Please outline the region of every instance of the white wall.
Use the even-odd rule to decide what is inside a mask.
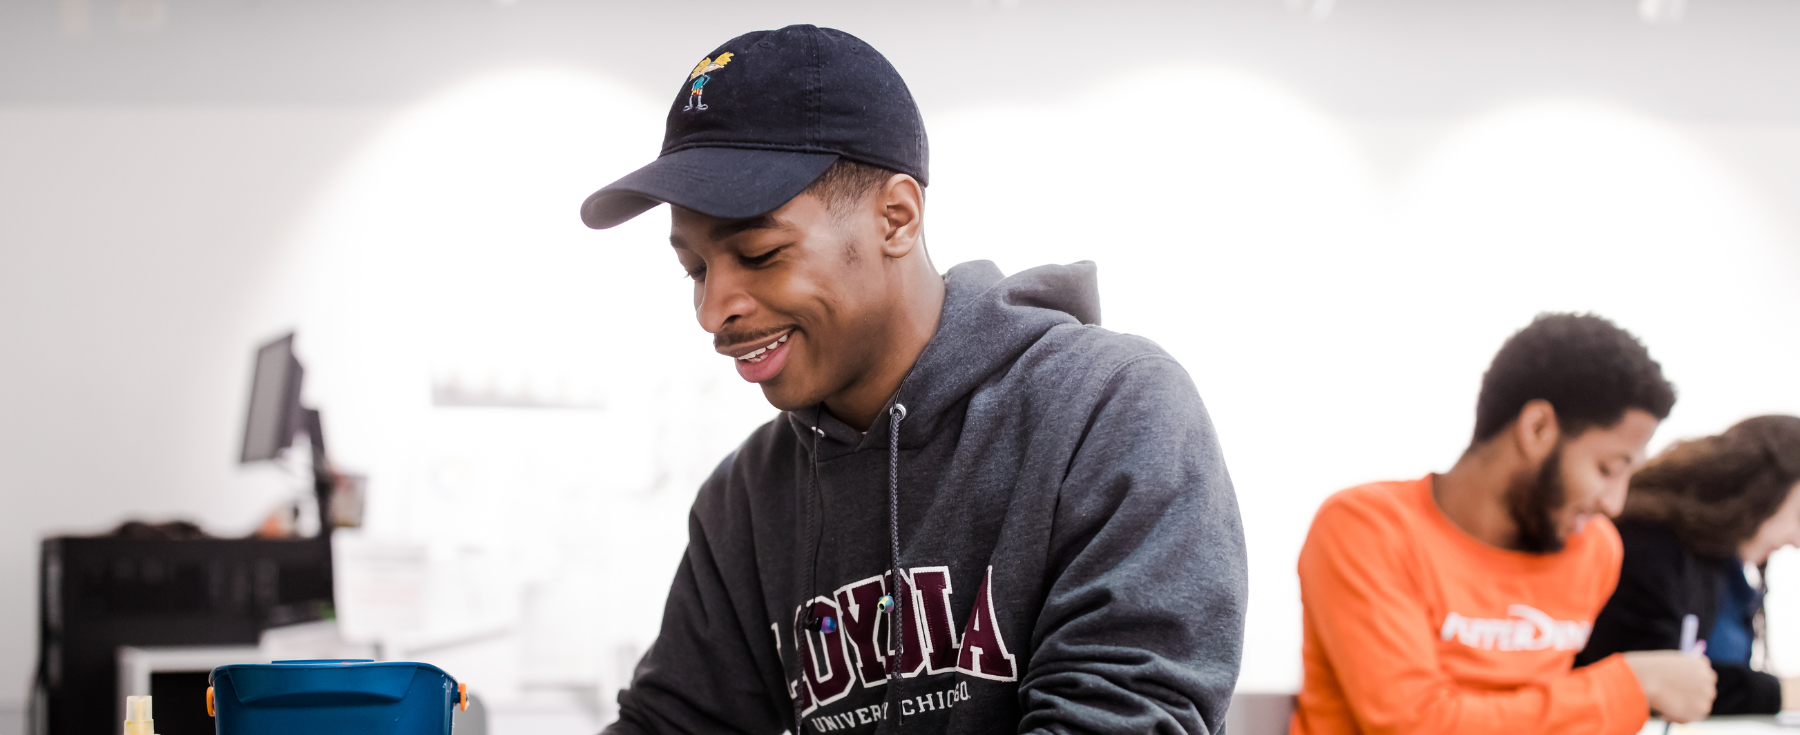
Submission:
[[[246,315],[280,245],[344,155],[383,118],[380,113],[354,109],[104,108],[0,108],[0,476],[6,507],[0,521],[0,707],[22,702],[35,657],[37,539],[56,532],[99,532],[128,517],[196,520],[216,533],[245,534],[294,483],[269,469],[239,470],[235,462],[247,385],[248,347],[265,334]]]
[[[126,517],[195,518],[217,533],[241,533],[302,483],[271,469],[233,465],[252,346],[281,328],[299,326],[311,400],[324,407],[337,459],[372,475],[371,531],[402,538],[443,538],[528,594],[526,655],[540,681],[615,684],[654,625],[694,483],[768,408],[714,359],[684,312],[685,286],[661,248],[661,213],[604,234],[581,229],[573,208],[586,192],[655,152],[664,77],[501,62],[425,94],[376,106],[272,104],[0,105],[0,476],[14,511],[0,515],[0,662],[0,704],[22,698],[33,655],[36,539],[44,533],[100,530]],[[940,264],[990,257],[1010,271],[1045,261],[1098,260],[1108,326],[1154,337],[1188,366],[1215,416],[1239,492],[1250,542],[1253,598],[1243,688],[1286,690],[1298,685],[1298,610],[1291,566],[1313,505],[1343,485],[1445,468],[1465,441],[1480,371],[1502,338],[1541,309],[1596,309],[1641,334],[1683,392],[1658,441],[1715,431],[1751,413],[1800,411],[1793,329],[1800,303],[1800,125],[1676,116],[1667,109],[1707,109],[1707,100],[1652,85],[1575,93],[1530,66],[1478,76],[1454,105],[1406,98],[1407,84],[1357,78],[1350,98],[1284,60],[1241,50],[1144,52],[1121,32],[1070,45],[1085,19],[1028,6],[1013,27],[987,9],[977,22],[1007,29],[991,48],[1055,54],[1080,80],[965,73],[970,54],[861,22],[914,81],[933,137],[930,243]],[[429,386],[451,374],[515,387],[556,385],[600,399],[603,411],[556,413],[431,408]],[[1401,15],[1352,19],[1351,30],[1436,48]],[[1800,636],[1782,625],[1795,602],[1773,598],[1778,665],[1800,665]],[[1344,43],[1300,17],[1285,48]],[[1586,54],[1640,53],[1613,28]],[[1220,18],[1207,35],[1267,21]],[[1472,50],[1446,64],[1480,67]]]

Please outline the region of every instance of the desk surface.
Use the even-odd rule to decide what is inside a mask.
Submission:
[[[1774,716],[1726,716],[1685,725],[1675,724],[1669,731],[1671,735],[1800,735],[1800,728],[1784,727],[1777,724]],[[1658,719],[1651,719],[1638,735],[1662,735],[1665,723]]]

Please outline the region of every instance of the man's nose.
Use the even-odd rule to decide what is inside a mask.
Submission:
[[[1628,482],[1618,482],[1611,485],[1601,496],[1598,503],[1599,511],[1609,518],[1616,518],[1622,513],[1623,507],[1628,491]]]
[[[752,315],[756,308],[756,302],[743,287],[745,282],[741,275],[728,268],[722,268],[715,272],[710,272],[696,293],[696,317],[703,329],[709,333],[716,334],[722,331],[733,319]]]

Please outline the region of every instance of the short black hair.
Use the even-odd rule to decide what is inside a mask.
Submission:
[[[882,188],[897,172],[880,167],[839,158],[807,187],[805,191],[821,198],[829,209],[840,213],[847,206],[861,201],[865,197]]]
[[[1549,402],[1555,412],[1560,430],[1567,436],[1576,436],[1591,428],[1614,426],[1630,408],[1642,409],[1660,420],[1667,417],[1676,399],[1674,387],[1664,377],[1660,366],[1635,337],[1606,319],[1592,314],[1544,313],[1509,338],[1498,351],[1482,380],[1472,444],[1480,444],[1494,437],[1515,420],[1528,402],[1541,399]]]

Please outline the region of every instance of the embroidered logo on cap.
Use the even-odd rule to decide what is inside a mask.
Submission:
[[[691,82],[690,94],[687,107],[683,107],[684,111],[693,109],[704,110],[709,109],[703,102],[703,88],[710,80],[709,73],[722,68],[731,60],[733,53],[727,52],[719,55],[716,59],[710,58],[703,58],[692,71],[689,78]]]

